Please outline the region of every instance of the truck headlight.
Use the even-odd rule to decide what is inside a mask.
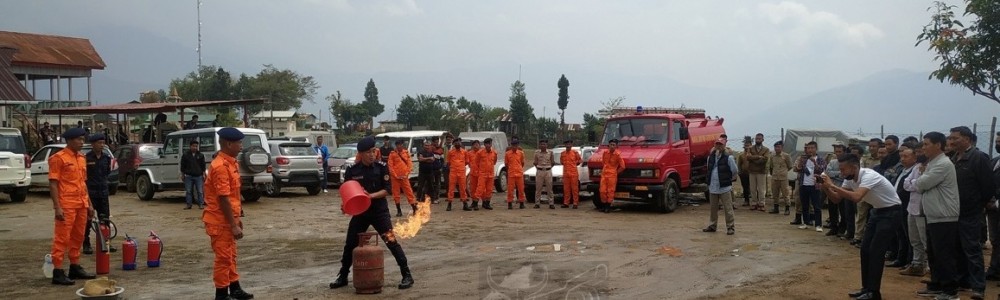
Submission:
[[[601,176],[602,172],[602,169],[598,168],[594,168],[596,169],[591,169],[591,175],[595,177]]]
[[[650,178],[654,177],[654,170],[650,169],[644,169],[639,171],[639,177],[643,177]]]

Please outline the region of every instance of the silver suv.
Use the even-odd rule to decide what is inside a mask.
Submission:
[[[191,141],[195,140],[199,142],[200,151],[207,158],[213,158],[220,149],[220,142],[217,132],[221,127],[175,131],[165,136],[163,149],[157,158],[146,159],[142,161],[135,172],[136,180],[136,191],[140,200],[150,200],[156,191],[178,190],[183,192],[184,186],[181,178],[180,163],[181,156],[188,148]],[[250,202],[257,201],[273,182],[272,169],[270,162],[270,150],[267,146],[267,139],[264,131],[257,129],[237,128],[246,135],[243,141],[243,150],[236,158],[238,162],[242,185],[241,190],[242,200]],[[210,159],[206,163],[210,164]]]
[[[31,180],[30,165],[31,163],[26,150],[24,141],[20,131],[15,128],[0,128],[0,191],[9,194],[12,202],[21,202],[25,201]]]
[[[321,190],[320,184],[323,176],[322,160],[311,144],[306,142],[280,141],[268,141],[268,148],[272,154],[271,163],[274,167],[272,188],[266,191],[268,196],[276,196],[280,194],[282,188],[295,186],[305,187],[309,195],[317,195]]]

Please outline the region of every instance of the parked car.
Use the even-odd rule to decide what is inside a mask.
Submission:
[[[16,202],[21,202],[25,201],[32,177],[30,172],[31,160],[27,153],[23,137],[20,131],[15,128],[0,128],[0,191],[10,194],[11,201]]]
[[[49,188],[49,183],[48,177],[49,169],[48,158],[65,148],[67,144],[49,144],[36,151],[31,160],[31,186]],[[104,155],[108,155],[111,159],[111,171],[108,176],[109,195],[116,195],[119,182],[119,172],[118,163],[115,157],[109,148],[105,147],[104,151]],[[85,155],[94,149],[91,144],[85,144],[80,152]]]
[[[166,135],[164,145],[157,158],[144,159],[135,172],[136,180],[136,192],[141,200],[150,200],[156,191],[179,190],[183,191],[184,187],[179,166],[181,156],[192,140],[197,140],[201,151],[209,162],[220,149],[221,143],[217,133],[222,128],[216,127],[176,131]],[[241,191],[242,201],[253,202],[258,200],[273,183],[272,168],[270,161],[271,156],[264,131],[258,129],[244,128],[237,128],[246,135],[243,141],[243,150],[235,157],[239,163],[239,171],[241,178]]]
[[[153,159],[158,158],[163,146],[162,144],[156,144],[148,143],[146,144],[133,144],[119,145],[114,154],[118,162],[119,170],[119,177],[123,179],[119,184],[125,185],[128,192],[135,192],[136,188],[135,186],[136,180],[135,172],[143,160],[148,159]]]
[[[348,159],[353,160],[357,153],[357,146],[356,142],[351,144],[345,144],[338,148],[334,149],[327,160],[329,169],[327,171],[327,181],[330,183],[339,184],[343,183],[343,179],[342,175],[345,164]]]
[[[552,183],[553,187],[553,195],[548,195],[552,200],[563,198],[563,172],[565,167],[561,163],[561,156],[565,151],[565,147],[559,147],[549,150],[553,151],[554,157],[554,164],[551,170],[553,179]],[[583,188],[590,182],[588,166],[587,168],[586,161],[597,151],[597,147],[573,147],[574,150],[581,154],[581,165],[576,166],[578,174],[580,187],[580,197],[583,198],[594,195]],[[526,200],[530,202],[535,202],[535,197],[536,175],[537,169],[533,166],[524,173]],[[527,153],[525,155],[532,155]]]
[[[311,144],[303,142],[275,141],[269,141],[268,145],[272,154],[271,163],[274,167],[272,174],[273,178],[272,188],[267,191],[268,196],[278,196],[283,188],[296,186],[305,187],[309,195],[317,195],[321,190],[320,183],[322,179],[322,161],[321,159]]]

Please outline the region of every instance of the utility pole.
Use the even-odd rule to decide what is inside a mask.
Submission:
[[[201,53],[202,45],[202,41],[201,28],[202,24],[200,14],[200,8],[202,5],[202,0],[197,0],[197,5],[198,37],[198,45],[196,49],[198,56],[198,69],[200,70],[202,66],[202,51]]]

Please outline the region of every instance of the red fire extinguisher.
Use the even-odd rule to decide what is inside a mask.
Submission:
[[[147,244],[147,267],[154,268],[160,266],[160,261],[163,250],[163,243],[156,234],[151,230]]]
[[[108,274],[110,269],[109,245],[107,240],[108,234],[104,233],[110,231],[95,218],[91,220],[91,223],[96,236],[96,244],[97,248],[96,255],[96,274],[101,275]]]
[[[136,240],[126,234],[126,238],[123,242],[122,247],[122,270],[135,270],[138,251],[138,245]]]

